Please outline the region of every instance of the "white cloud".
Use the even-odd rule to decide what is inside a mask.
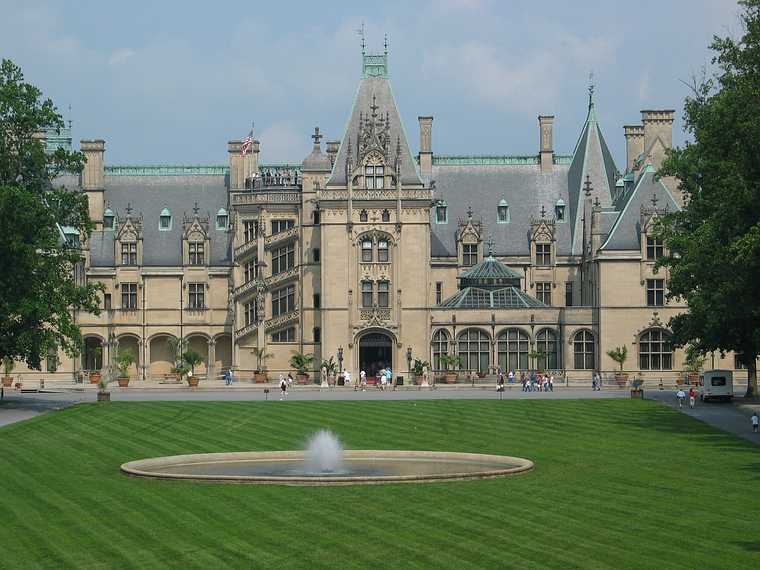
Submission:
[[[109,66],[113,66],[122,63],[128,59],[135,55],[135,51],[129,48],[122,48],[114,51],[109,58],[107,62]]]

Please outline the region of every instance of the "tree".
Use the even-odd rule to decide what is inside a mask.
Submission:
[[[620,371],[623,372],[623,367],[627,359],[628,350],[626,345],[610,350],[608,350],[606,354],[614,361],[620,366]]]
[[[78,240],[63,240],[62,227],[73,227],[83,241],[87,239],[93,227],[88,214],[87,198],[84,194],[55,187],[54,181],[60,174],[81,172],[85,160],[82,154],[61,149],[47,155],[38,135],[46,129],[64,127],[63,120],[50,99],[43,99],[40,89],[24,81],[21,69],[5,58],[0,64],[0,243],[2,266],[0,273],[0,355],[23,361],[36,370],[48,352],[61,349],[71,357],[80,354],[83,347],[81,334],[74,318],[74,311],[82,310],[99,314],[98,285],[77,283],[74,278],[74,268],[84,260]]]
[[[760,0],[742,0],[743,34],[740,39],[714,37],[711,48],[714,52],[715,71],[695,80],[691,94],[685,101],[684,122],[694,141],[672,150],[657,175],[676,177],[686,203],[684,210],[663,216],[658,223],[657,232],[663,240],[667,253],[658,265],[669,269],[668,297],[685,299],[689,311],[670,319],[674,346],[692,345],[700,353],[734,351],[741,353],[749,371],[748,394],[757,393],[756,359],[760,350],[760,181]]]
[[[301,353],[297,351],[294,351],[291,357],[290,361],[290,365],[298,371],[298,374],[303,375],[307,374],[307,370],[309,366],[313,363],[315,356],[309,353],[307,354]]]
[[[257,365],[256,372],[258,373],[262,372],[263,368],[263,362],[273,357],[273,353],[269,352],[263,346],[262,348],[254,347],[251,352],[256,356],[257,360]]]

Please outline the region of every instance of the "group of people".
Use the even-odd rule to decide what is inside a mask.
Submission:
[[[526,371],[521,371],[519,380],[523,392],[549,392],[554,390],[554,375],[539,373],[533,371],[526,375]],[[503,370],[500,366],[497,371],[497,391],[502,392],[505,388],[505,375]],[[510,385],[515,383],[516,379],[516,375],[514,370],[509,370],[506,376],[506,384]]]
[[[388,367],[379,368],[375,374],[375,385],[377,389],[383,391],[388,387],[392,386],[395,391],[395,385],[393,378],[392,369],[388,366]],[[357,391],[360,389],[365,392],[368,384],[367,374],[365,370],[361,370],[358,379],[358,383],[354,382],[354,390]]]
[[[698,392],[695,386],[691,386],[688,392],[689,408],[693,409],[695,407],[696,399],[698,395]],[[682,408],[686,398],[688,394],[682,389],[684,388],[679,388],[676,394],[676,397],[678,401],[679,408]]]

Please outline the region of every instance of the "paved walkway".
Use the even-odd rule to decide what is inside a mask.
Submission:
[[[390,389],[383,391],[370,387],[364,392],[343,387],[321,390],[315,386],[297,386],[289,392],[288,401],[346,401],[359,400],[382,401],[459,399],[500,399],[494,387],[473,387],[466,385],[442,386],[438,389],[407,387],[394,391]],[[210,388],[195,390],[180,386],[165,387],[161,389],[111,388],[111,401],[251,401],[280,400],[280,390],[270,386],[270,393],[265,393],[263,386],[243,385],[227,388],[222,385],[218,389]],[[81,402],[93,402],[96,398],[96,388],[87,386],[84,390],[57,392],[5,392],[5,400],[0,403],[0,426],[27,419],[48,411],[60,409]],[[628,397],[628,391],[613,389],[594,392],[583,388],[555,388],[555,392],[522,392],[519,386],[514,386],[503,393],[502,399],[603,399]]]
[[[719,429],[731,433],[756,444],[760,445],[760,433],[752,433],[750,419],[753,409],[760,411],[760,403],[754,402],[745,402],[743,397],[735,398],[734,403],[720,402],[703,403],[698,398],[694,409],[688,408],[688,399],[681,411],[686,414]],[[646,398],[658,401],[674,409],[678,410],[678,403],[674,391],[657,391],[652,390],[644,392]]]

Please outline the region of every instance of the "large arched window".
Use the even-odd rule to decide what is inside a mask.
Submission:
[[[544,329],[537,334],[536,339],[536,350],[540,355],[537,360],[537,368],[544,370],[556,370],[558,367],[558,356],[556,335],[555,332],[549,329]]]
[[[595,354],[594,353],[594,339],[593,335],[590,331],[582,330],[577,333],[573,339],[574,368],[581,370],[589,370],[594,369]]]
[[[668,332],[661,329],[654,329],[645,332],[640,336],[639,343],[640,370],[672,370],[672,357],[671,336]]]
[[[462,360],[461,369],[487,372],[489,365],[489,360],[490,344],[488,335],[484,332],[478,329],[468,329],[459,336],[458,343],[458,354]]]
[[[529,338],[527,334],[519,329],[508,329],[500,334],[498,341],[498,358],[500,367],[505,371],[511,370],[515,371],[528,369]]]
[[[445,368],[441,362],[441,356],[448,354],[449,348],[449,335],[445,330],[441,329],[434,334],[432,341],[432,349],[433,361],[432,365],[434,370],[441,370]]]

